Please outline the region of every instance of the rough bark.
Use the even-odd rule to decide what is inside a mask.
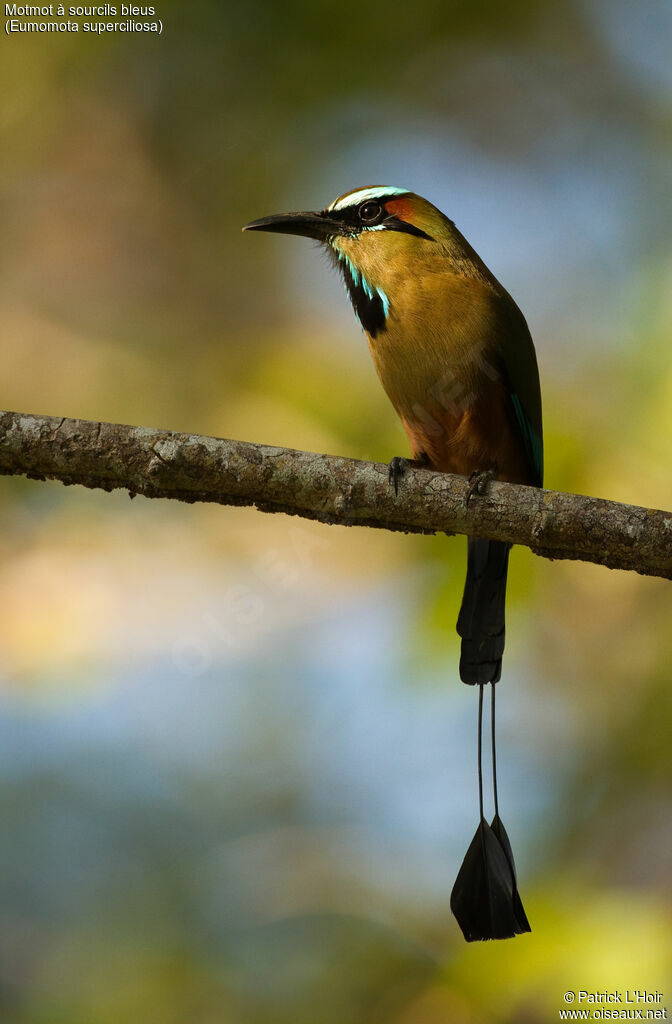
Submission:
[[[119,488],[150,498],[171,498],[187,502],[204,501],[228,505],[253,506],[264,512],[282,512],[332,524],[375,527],[406,532],[468,534],[525,545],[541,557],[575,559],[672,579],[672,513],[618,503],[602,499],[494,482],[484,496],[476,495],[466,504],[468,483],[464,478],[420,469],[408,469],[396,496],[389,484],[387,465],[245,442],[100,422],[0,412],[0,473],[111,490]]]

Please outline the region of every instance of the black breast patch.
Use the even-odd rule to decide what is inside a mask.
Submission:
[[[354,310],[363,328],[371,337],[375,337],[379,332],[386,329],[386,323],[389,312],[389,301],[382,289],[374,289],[362,276],[349,259],[339,254],[338,265],[343,274],[346,288]]]

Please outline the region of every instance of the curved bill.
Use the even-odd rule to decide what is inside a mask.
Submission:
[[[304,236],[325,242],[329,237],[343,233],[343,225],[326,214],[319,212],[298,212],[269,216],[256,220],[245,225],[242,230],[255,230]]]

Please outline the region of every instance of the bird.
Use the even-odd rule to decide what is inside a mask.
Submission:
[[[305,236],[321,243],[342,276],[355,314],[365,333],[375,369],[407,435],[412,458],[396,456],[389,463],[389,475],[396,492],[409,465],[468,477],[465,501],[486,493],[491,479],[541,487],[543,483],[543,436],[540,382],[534,344],[523,313],[452,221],[428,200],[402,186],[364,186],[342,194],[322,210],[268,216],[246,224],[243,229]],[[495,688],[501,676],[505,637],[505,602],[510,543],[469,536],[467,540],[467,572],[457,628],[461,641],[459,676],[464,683],[478,687],[478,768],[480,821],[451,893],[451,907],[467,941],[510,937],[531,930],[518,891],[513,851],[499,814],[495,746]],[[482,747],[483,690],[491,684],[492,767],[495,814],[489,825],[483,810]]]

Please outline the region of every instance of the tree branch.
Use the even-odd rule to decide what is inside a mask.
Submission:
[[[672,513],[616,503],[612,501],[497,482],[466,506],[467,481],[462,477],[409,468],[396,497],[389,483],[386,465],[257,444],[117,424],[0,412],[0,474],[25,476],[108,490],[119,488],[150,498],[172,498],[187,502],[204,501],[229,505],[254,506],[263,512],[283,512],[331,524],[367,526],[407,532],[467,534],[529,546],[534,553],[550,558],[575,559],[672,579]]]

